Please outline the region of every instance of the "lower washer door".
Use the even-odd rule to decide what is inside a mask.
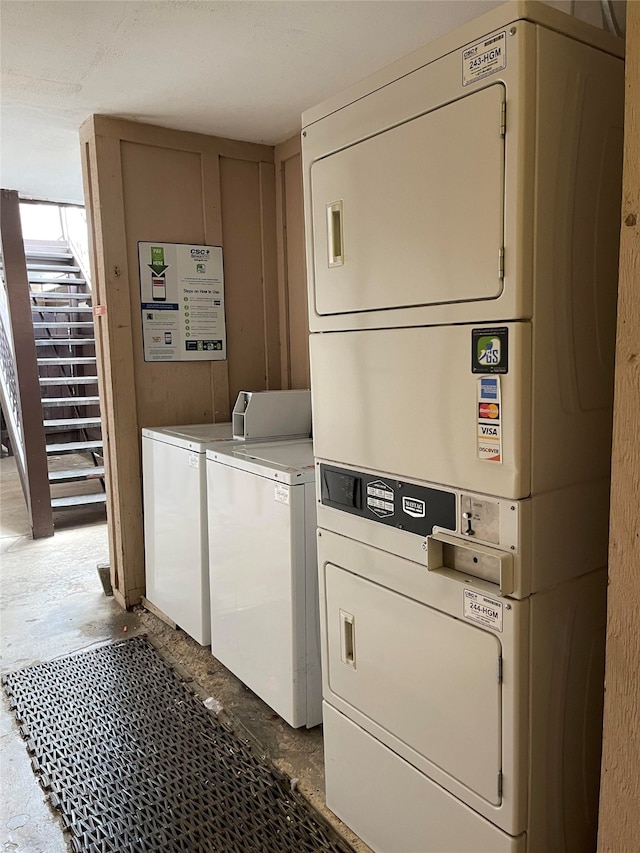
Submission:
[[[501,644],[496,635],[328,563],[325,567],[327,665],[329,690],[422,756],[436,769],[495,807],[501,803],[502,730],[500,666]]]

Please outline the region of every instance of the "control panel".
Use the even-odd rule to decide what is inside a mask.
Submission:
[[[425,487],[395,479],[338,468],[321,463],[320,468],[321,504],[355,515],[425,537],[431,533],[434,526],[456,531],[456,493],[438,489]]]

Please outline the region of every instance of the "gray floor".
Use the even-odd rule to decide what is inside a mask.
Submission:
[[[368,850],[324,806],[322,735],[320,727],[309,731],[293,730],[205,650],[179,630],[172,629],[140,606],[126,613],[112,599],[105,596],[95,566],[108,560],[107,528],[101,516],[84,511],[62,518],[54,538],[35,541],[29,537],[29,527],[13,458],[0,460],[0,568],[1,668],[3,672],[138,633],[150,634],[166,656],[178,664],[186,675],[202,688],[204,696],[212,696],[231,716],[240,731],[248,731],[275,765],[297,781],[299,790],[362,853]],[[0,712],[0,850],[33,853],[63,853],[69,849],[57,819],[31,771],[28,754],[2,694]]]

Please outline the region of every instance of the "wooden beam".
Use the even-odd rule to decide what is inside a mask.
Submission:
[[[119,586],[118,566],[115,556],[121,545],[116,542],[115,523],[117,509],[114,500],[115,494],[111,479],[116,475],[112,471],[115,466],[111,453],[111,446],[108,440],[107,400],[112,398],[112,389],[108,381],[106,326],[100,322],[99,315],[94,315],[94,331],[97,365],[98,385],[101,405],[103,453],[105,472],[106,508],[110,563],[109,562],[111,587],[113,595]],[[94,309],[101,311],[99,283],[103,268],[98,264],[98,249],[102,253],[100,235],[98,230],[100,223],[100,212],[95,205],[94,188],[96,167],[95,158],[95,147],[83,136],[81,140],[84,193],[87,213],[88,241]]]
[[[281,369],[283,386],[291,388],[310,388],[310,377],[308,339],[307,278],[306,272],[301,153],[301,137],[297,135],[275,147],[276,188],[276,218],[281,352]]]
[[[264,315],[265,358],[266,364],[266,389],[281,389],[280,340],[277,255],[275,220],[274,216],[276,208],[275,173],[273,164],[261,162],[259,167],[261,226],[262,274]]]
[[[190,151],[198,153],[205,152],[241,160],[269,162],[273,163],[274,151],[273,147],[256,143],[252,143],[178,130],[101,115],[94,115],[90,120],[97,135],[140,144],[148,145],[152,138],[154,146],[177,150]]]
[[[640,3],[630,2],[627,6],[625,136],[616,358],[610,528],[608,608],[606,651],[604,729],[598,849],[603,853],[640,850],[640,637],[638,618],[640,611],[640,517],[638,509],[640,490],[640,260]]]
[[[24,488],[33,538],[51,537],[54,532],[47,464],[46,445],[32,316],[32,311],[20,217],[18,192],[2,189],[0,205],[0,226],[5,283],[11,326],[21,416],[24,457]]]
[[[126,607],[136,604],[144,590],[144,563],[140,471],[141,465],[134,371],[130,300],[130,289],[126,234],[122,213],[124,208],[119,141],[111,137],[93,136],[91,124],[85,124],[81,130],[83,144],[90,146],[89,175],[85,174],[85,191],[91,199],[92,210],[93,252],[95,256],[94,306],[105,313],[95,315],[99,385],[101,391],[108,515],[108,523],[113,526],[110,535],[113,597]]]
[[[288,260],[288,240],[286,206],[286,161],[293,156],[300,155],[301,148],[299,134],[275,147],[276,244],[278,277],[278,290],[280,326],[281,379],[283,388],[291,388],[291,354],[290,331],[289,302]]]
[[[223,237],[221,189],[220,184],[220,155],[216,152],[203,152],[201,160],[202,165],[203,209],[203,215],[205,243],[211,245],[222,246],[224,252]],[[231,420],[231,409],[234,402],[229,399],[229,364],[228,360],[211,362],[211,391],[214,413],[214,422],[227,422]]]

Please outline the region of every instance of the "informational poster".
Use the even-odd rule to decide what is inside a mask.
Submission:
[[[222,247],[153,242],[138,242],[144,358],[145,362],[170,361],[202,361],[226,359],[226,338]]]

